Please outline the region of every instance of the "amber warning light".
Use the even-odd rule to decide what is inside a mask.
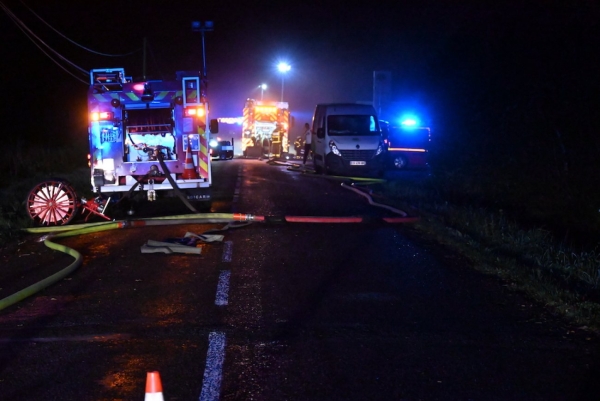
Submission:
[[[194,116],[203,117],[204,115],[204,108],[200,107],[196,108],[186,108],[184,113],[186,117]]]
[[[92,121],[111,120],[113,119],[113,113],[111,112],[93,112],[90,117]]]

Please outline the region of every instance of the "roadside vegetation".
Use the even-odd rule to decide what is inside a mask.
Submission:
[[[596,214],[582,204],[576,207],[563,207],[564,200],[557,194],[554,202],[543,203],[538,199],[544,197],[544,193],[532,194],[526,199],[517,200],[513,191],[502,191],[501,187],[510,185],[517,190],[521,179],[506,176],[503,181],[496,181],[490,189],[488,179],[478,184],[471,176],[447,172],[433,172],[421,180],[406,182],[401,179],[385,183],[381,189],[382,194],[393,203],[422,218],[415,226],[418,231],[466,257],[475,269],[502,279],[507,287],[524,293],[575,324],[596,330],[600,329],[600,240],[597,234],[600,227]],[[531,188],[526,186],[522,191],[529,192]]]

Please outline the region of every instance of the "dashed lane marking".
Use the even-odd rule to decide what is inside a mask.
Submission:
[[[225,262],[231,262],[232,258],[232,254],[233,242],[231,241],[225,241],[224,243],[224,247],[222,257],[222,261]]]
[[[222,372],[224,360],[226,339],[225,333],[221,332],[211,332],[209,335],[209,344],[203,380],[203,383],[199,401],[218,401],[220,396],[220,391],[222,376]]]
[[[216,298],[215,301],[215,305],[221,306],[228,305],[229,280],[231,273],[229,270],[224,270],[220,272],[217,288]]]

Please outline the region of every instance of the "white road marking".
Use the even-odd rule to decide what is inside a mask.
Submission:
[[[225,241],[224,243],[224,247],[222,257],[222,261],[225,262],[231,262],[232,258],[232,254],[233,242],[231,241]]]
[[[217,289],[215,304],[219,306],[228,305],[228,301],[229,281],[231,273],[229,270],[224,270],[220,272]]]
[[[199,400],[202,401],[218,401],[220,396],[220,391],[225,351],[226,337],[224,332],[211,332],[209,335],[209,344],[203,380],[203,384]]]

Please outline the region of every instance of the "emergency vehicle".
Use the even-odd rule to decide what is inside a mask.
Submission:
[[[87,101],[89,117],[89,151],[88,160],[92,188],[97,197],[90,201],[77,199],[75,192],[69,184],[60,180],[51,180],[40,184],[29,192],[27,210],[34,223],[45,225],[61,225],[69,223],[80,208],[94,215],[106,217],[105,212],[110,200],[141,193],[149,201],[157,200],[157,194],[162,192],[166,196],[178,196],[189,205],[189,201],[210,203],[211,168],[208,143],[210,133],[218,133],[218,123],[216,119],[207,124],[208,108],[205,83],[198,72],[178,71],[170,81],[152,80],[136,82],[126,76],[123,68],[91,69]]]
[[[387,152],[387,164],[389,168],[399,170],[425,169],[429,167],[428,158],[431,141],[431,133],[429,127],[421,127],[412,122],[414,120],[407,120],[402,122],[399,126],[392,126],[387,122],[381,121],[382,133]]]
[[[284,157],[289,151],[288,133],[291,124],[289,106],[287,102],[273,102],[259,101],[252,99],[247,99],[245,103],[243,111],[242,132],[242,150],[244,157],[261,157],[264,155],[268,155],[276,157]]]

